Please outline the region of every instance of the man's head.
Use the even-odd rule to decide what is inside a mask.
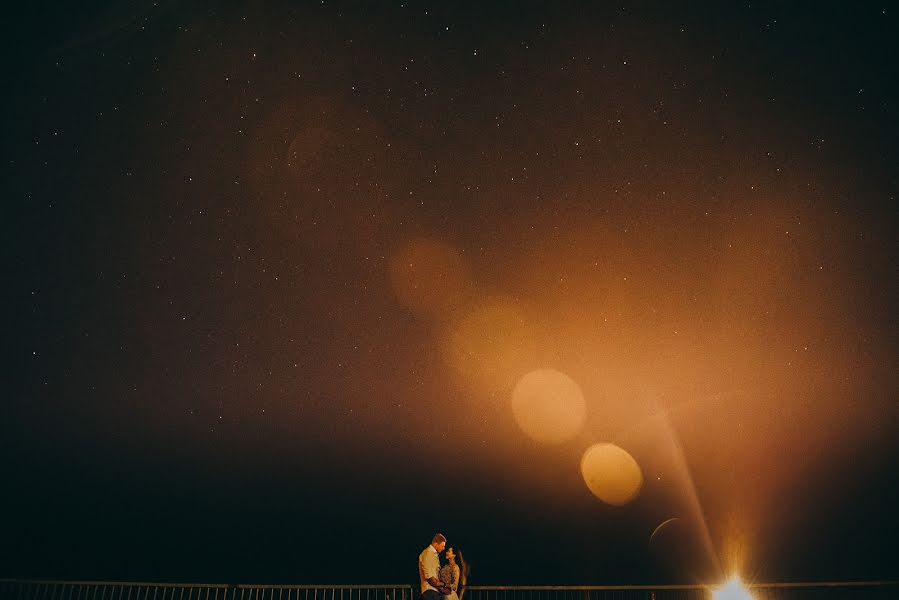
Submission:
[[[445,547],[446,543],[446,537],[442,534],[436,533],[433,538],[431,544],[435,549],[438,553],[443,551]]]

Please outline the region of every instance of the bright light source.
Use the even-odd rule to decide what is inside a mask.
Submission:
[[[712,591],[712,600],[754,600],[752,595],[742,582],[738,576],[734,576],[725,583]]]

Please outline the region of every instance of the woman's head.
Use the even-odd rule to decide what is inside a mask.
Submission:
[[[456,556],[456,555],[452,546],[446,549],[445,557],[451,562],[455,562]]]

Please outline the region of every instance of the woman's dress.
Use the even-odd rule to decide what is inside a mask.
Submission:
[[[460,567],[456,564],[448,563],[439,570],[438,577],[443,584],[451,589],[451,593],[443,597],[447,600],[459,600],[457,593],[460,575]]]

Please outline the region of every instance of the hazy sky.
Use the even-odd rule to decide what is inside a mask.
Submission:
[[[694,582],[737,568],[758,581],[896,578],[897,482],[896,211],[899,107],[895,73],[897,13],[888,2],[847,6],[747,3],[674,8],[668,3],[325,3],[147,3],[20,10],[4,37],[10,59],[3,140],[8,315],[7,390],[2,403],[5,540],[0,570],[6,576],[314,583],[414,582],[415,556],[439,530],[473,563],[472,584]]]

